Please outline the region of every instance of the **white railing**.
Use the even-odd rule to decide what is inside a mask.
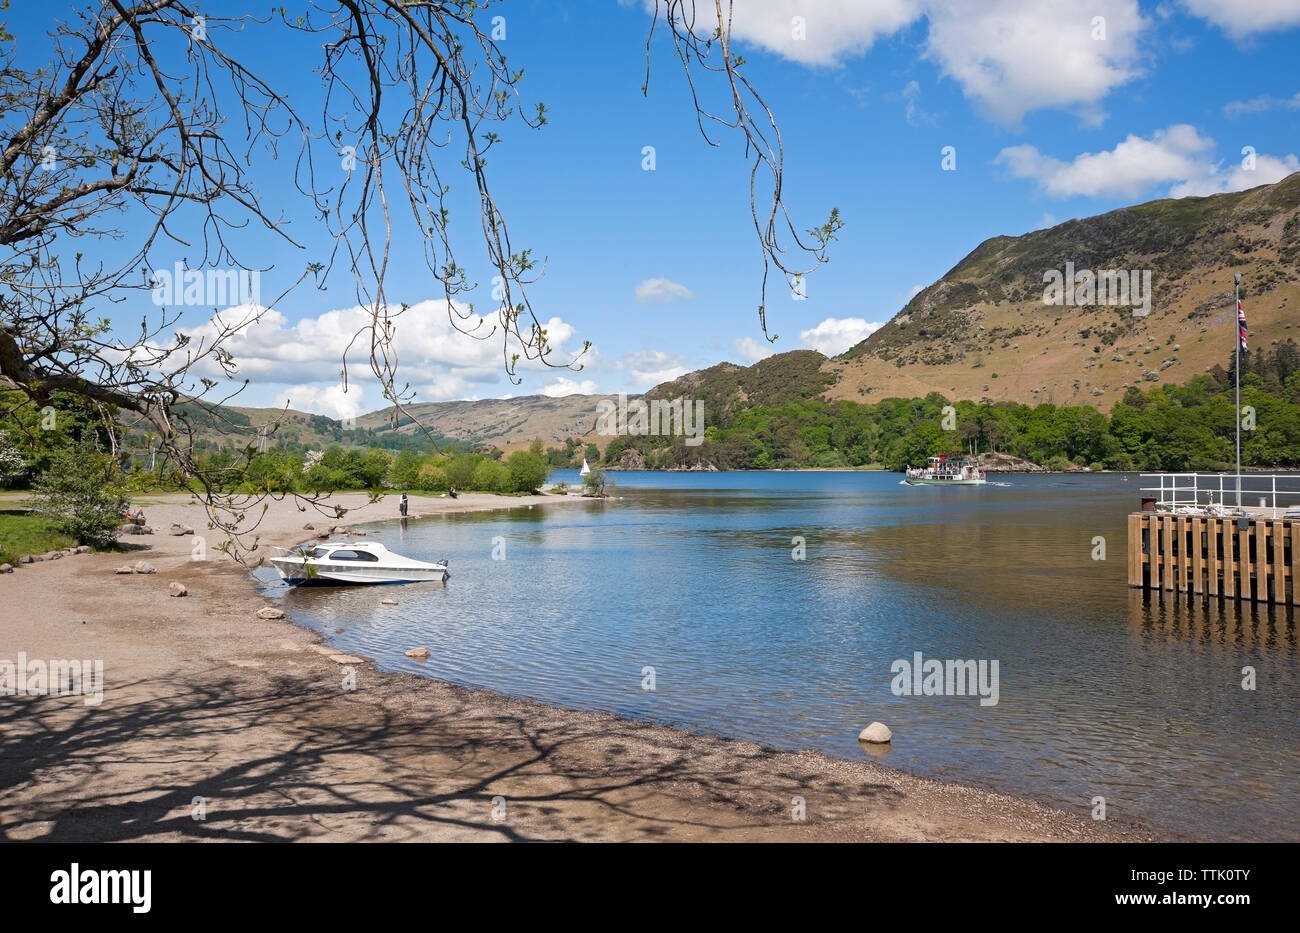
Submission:
[[[1269,509],[1278,517],[1278,512],[1300,504],[1300,474],[1218,473],[1142,473],[1141,478],[1158,478],[1160,486],[1141,486],[1142,493],[1157,493],[1157,508],[1163,510],[1199,509],[1234,510],[1239,502],[1244,509]]]

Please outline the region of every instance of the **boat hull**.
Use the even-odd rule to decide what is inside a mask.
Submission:
[[[986,480],[981,478],[977,479],[934,479],[909,477],[904,479],[904,482],[909,485],[954,486],[970,486],[986,484]]]
[[[292,585],[368,585],[426,582],[444,582],[450,577],[445,565],[430,565],[426,567],[394,568],[341,565],[341,562],[306,562],[297,558],[272,558],[271,562],[285,583]]]

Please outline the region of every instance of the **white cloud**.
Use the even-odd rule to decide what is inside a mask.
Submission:
[[[1093,197],[1112,196],[1133,198],[1167,183],[1169,197],[1179,197],[1233,191],[1276,182],[1300,168],[1295,154],[1278,157],[1264,154],[1255,155],[1254,169],[1245,168],[1245,159],[1226,168],[1213,159],[1214,141],[1189,125],[1180,124],[1155,132],[1149,139],[1130,135],[1113,149],[1096,153],[1084,153],[1067,162],[1043,154],[1029,144],[1002,149],[994,163],[1006,166],[1013,177],[1034,179],[1048,194],[1061,198],[1079,195]]]
[[[1043,154],[1031,144],[1004,148],[995,159],[995,164],[1005,165],[1014,177],[1034,179],[1048,193],[1059,198],[1077,195],[1134,197],[1156,184],[1180,181],[1204,175],[1208,169],[1207,152],[1213,148],[1213,140],[1199,135],[1193,126],[1182,124],[1158,131],[1149,139],[1130,135],[1112,150],[1078,155],[1072,162],[1065,162]]]
[[[773,355],[776,351],[771,344],[764,340],[761,344],[752,337],[736,338],[732,343],[733,347],[743,360],[754,363]]]
[[[1292,0],[1192,0],[1182,0],[1182,4],[1189,12],[1218,26],[1234,39],[1240,39],[1253,34],[1278,29],[1285,29],[1300,25],[1300,3]]]
[[[596,393],[596,380],[587,379],[578,381],[565,377],[559,377],[546,385],[540,390],[540,394],[552,397],[562,397],[577,394],[587,395]]]
[[[322,386],[308,385],[296,385],[278,394],[274,404],[280,408],[287,407],[294,410],[323,415],[338,419],[356,417],[366,412],[364,407],[365,389],[359,384],[350,385],[345,393],[342,384]]]
[[[1240,163],[1234,163],[1226,170],[1217,165],[1205,176],[1189,180],[1173,186],[1169,195],[1176,198],[1192,195],[1204,195],[1241,190],[1277,182],[1300,169],[1300,160],[1292,153],[1280,158],[1267,155],[1256,155],[1254,169],[1247,169]]]
[[[918,81],[912,80],[902,89],[901,96],[905,102],[905,119],[910,126],[935,125],[934,117],[920,107],[919,102],[921,95],[921,91]]]
[[[280,399],[289,398],[296,409],[332,414],[357,414],[347,409],[369,397],[375,405],[383,397],[369,367],[369,338],[353,339],[372,322],[368,311],[360,307],[328,311],[290,323],[283,313],[271,309],[222,344],[234,357],[240,379],[248,378],[252,384],[293,387],[279,393]],[[419,401],[451,400],[499,394],[493,388],[509,389],[502,366],[502,336],[493,316],[457,319],[460,327],[483,339],[458,331],[449,320],[447,302],[440,300],[418,302],[393,316],[399,385],[409,382],[417,391]],[[543,322],[557,362],[573,358],[567,346],[574,336],[574,327],[556,317]],[[219,329],[216,320],[241,321],[249,312],[249,308],[235,308],[198,327],[185,329],[193,339],[211,338]],[[535,361],[519,360],[518,370],[526,379],[534,374],[554,372]],[[223,373],[207,362],[196,368],[195,374],[223,380]],[[346,349],[349,391],[342,394],[340,374]],[[241,395],[231,402],[240,405]]]
[[[746,0],[731,7],[733,37],[807,66],[834,66],[869,51],[878,39],[894,36],[925,17],[929,21],[923,56],[937,64],[989,118],[1005,125],[1016,126],[1027,111],[1044,108],[1071,108],[1093,123],[1101,121],[1100,102],[1111,90],[1142,74],[1143,53],[1139,47],[1151,24],[1141,16],[1137,0],[1092,0],[1084,9],[1074,0],[817,0]],[[697,3],[696,33],[708,33],[715,24],[713,4]],[[908,100],[909,119],[925,120],[914,100]],[[1104,17],[1104,38],[1094,38],[1094,17]],[[643,7],[654,10],[654,0],[644,0]]]
[[[800,338],[803,346],[816,350],[827,356],[835,356],[860,342],[883,325],[878,322],[869,322],[861,318],[839,318],[829,317],[811,329],[801,331]]]
[[[929,6],[929,32],[924,54],[960,85],[963,91],[989,118],[1004,125],[1016,126],[1028,111],[1045,108],[1075,109],[1091,123],[1101,122],[1100,102],[1112,89],[1142,74],[1139,41],[1149,24],[1141,15],[1136,0],[1094,0],[1084,8],[1074,0],[990,0],[974,3],[964,0],[933,0]],[[1094,17],[1104,17],[1104,39],[1095,38]]]
[[[845,58],[865,52],[880,38],[891,35],[921,17],[923,4],[920,0],[823,0],[813,4],[799,0],[744,0],[731,6],[732,38],[754,44],[805,65],[820,66],[835,65]],[[708,34],[717,23],[714,4],[708,2],[695,3],[697,14],[695,29],[697,34]],[[654,9],[654,0],[646,0],[644,5],[648,11]]]
[[[660,383],[673,380],[689,371],[689,361],[683,356],[656,350],[642,350],[625,355],[615,367],[630,376],[633,383],[632,390],[652,387]]]
[[[1235,117],[1245,113],[1251,113],[1264,112],[1275,109],[1300,109],[1300,92],[1289,98],[1277,98],[1267,94],[1245,101],[1233,101],[1224,106],[1223,111],[1228,117]]]
[[[645,279],[635,287],[635,299],[642,305],[663,302],[668,302],[683,298],[694,298],[694,293],[684,285],[672,281],[664,277]]]

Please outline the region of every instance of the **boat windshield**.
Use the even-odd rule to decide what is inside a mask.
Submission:
[[[342,560],[359,561],[378,562],[379,558],[377,555],[364,551],[342,549],[331,552],[331,559]]]

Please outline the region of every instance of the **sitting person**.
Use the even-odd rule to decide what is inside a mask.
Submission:
[[[449,496],[454,499],[458,497],[454,487],[449,487]]]

